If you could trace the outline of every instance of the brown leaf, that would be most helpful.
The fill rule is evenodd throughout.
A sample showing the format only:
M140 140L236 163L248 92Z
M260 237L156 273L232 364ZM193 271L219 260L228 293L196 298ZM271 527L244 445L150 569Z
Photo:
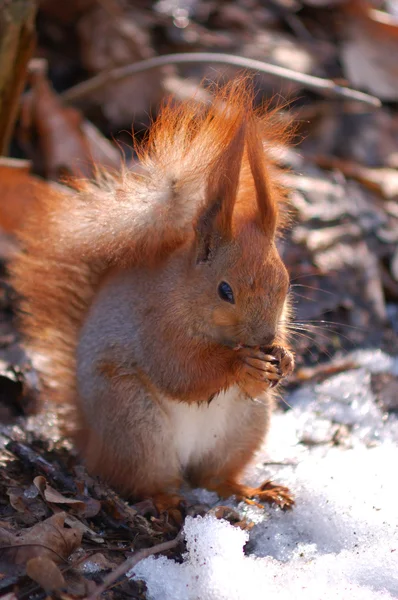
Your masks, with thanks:
M81 532L76 528L68 529L64 527L66 513L60 512L30 528L17 533L3 528L0 529L0 555L17 564L24 564L32 558L40 556L49 558L55 562L60 563L68 558L75 549L80 546L82 538Z
M21 114L21 129L20 140L29 154L33 154L33 138L37 134L44 171L50 179L58 179L59 177L73 174L77 175L90 176L92 171L88 164L89 148L81 130L82 115L74 108L65 108L48 81L42 69L36 69L30 74L31 91L23 98Z
M38 476L32 481L47 502L52 503L58 504L77 505L84 508L84 502L73 498L63 496L60 492L51 487L43 476Z
M362 88L374 94L384 100L398 100L398 64L396 59L398 52L398 21L383 22L379 17L381 12L370 9L366 2L356 2L355 7L355 19L349 20L345 34L346 40L342 46L341 57L345 73L352 85Z
M70 506L72 510L81 516L89 518L97 515L101 508L101 503L97 500L89 497L77 498L66 497L48 484L46 480L43 476L37 476L33 482L34 484L40 492L43 498L50 504L62 504Z
M26 572L28 576L42 587L45 591L50 592L63 588L65 585L65 580L59 568L51 559L41 556L40 556L29 559L26 565Z
M84 535L94 542L99 544L103 544L105 540L92 529L91 529L77 518L75 515L68 514L65 520L65 523L81 532L82 535Z
M102 505L100 501L94 498L88 497L84 497L83 506L76 509L76 512L82 517L87 518L91 518L97 515L101 509Z
M65 504L70 507L73 512L77 513L79 516L87 518L95 517L101 509L101 501L85 496L78 498L71 498L62 494L48 484L46 478L40 475L34 479L33 482L46 502L50 504Z
M40 157L42 169L48 178L57 180L69 176L89 177L93 175L94 169L94 158L103 165L110 167L118 167L120 163L120 153L97 131L96 140L100 137L107 152L100 152L97 146L93 142L92 125L90 129L91 138L88 138L84 130L84 121L81 113L77 109L66 106L52 88L40 63L32 71L30 75L31 91L23 97L21 116L21 125L19 135L20 142L28 154L36 157L36 163ZM38 158L34 140L38 138L39 154Z
M9 497L10 504L14 509L15 510L20 513L24 513L27 509L26 503L24 501L23 492L24 491L20 489L16 489L14 490L7 490L7 493Z
M18 518L18 522L26 527L32 526L33 525L47 517L50 513L48 508L43 501L33 485L28 488L23 488L15 486L12 486L6 490L9 498L10 505L19 513Z

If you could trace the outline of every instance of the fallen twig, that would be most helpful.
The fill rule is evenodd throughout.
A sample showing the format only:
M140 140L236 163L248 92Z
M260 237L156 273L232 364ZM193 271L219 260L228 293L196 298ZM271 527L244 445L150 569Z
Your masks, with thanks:
M348 100L361 102L376 108L381 106L381 101L374 96L336 84L331 80L297 72L290 69L271 64L265 62L234 55L221 53L200 52L196 53L178 53L158 56L109 70L93 77L66 90L62 95L63 99L69 102L78 101L88 94L99 90L112 82L118 81L139 73L172 64L203 63L213 63L226 64L267 74L298 83L304 87L318 92L328 97L332 96L341 97Z
M152 555L156 554L175 548L183 538L182 529L177 536L172 540L158 544L149 548L143 549L135 553L120 565L105 578L102 584L97 587L94 592L87 597L86 600L95 600L104 592L116 582L119 578L123 576L142 560Z
M50 463L34 450L25 444L14 440L12 440L6 444L6 449L29 467L37 470L42 473L49 479L57 484L61 485L63 489L75 493L77 491L76 486L72 478L63 474L59 467L55 463Z
M316 379L318 381L337 374L342 373L348 370L358 369L360 365L349 357L340 360L336 360L331 363L321 364L310 367L300 367L290 381L292 383L299 383Z

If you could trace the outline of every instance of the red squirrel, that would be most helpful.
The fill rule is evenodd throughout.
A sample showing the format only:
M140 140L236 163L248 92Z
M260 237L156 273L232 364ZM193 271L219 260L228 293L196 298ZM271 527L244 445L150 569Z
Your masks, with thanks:
M288 346L286 324L289 318L289 277L274 243L283 218L283 191L268 149L281 142L284 130L271 112L260 115L253 109L252 95L245 81L237 80L219 90L211 107L192 102L166 104L152 127L148 141L138 149L139 169L114 174L99 172L95 181L79 181L71 194L40 198L28 216L19 237L24 248L11 267L13 285L21 297L21 323L34 364L40 373L46 398L73 405L76 412L75 439L90 472L101 476L122 493L137 500L151 497L159 510L168 509L180 501L183 482L216 491L221 497L256 498L289 507L293 502L288 489L268 482L256 489L241 484L241 474L262 443L267 432L275 386L293 370L294 358Z

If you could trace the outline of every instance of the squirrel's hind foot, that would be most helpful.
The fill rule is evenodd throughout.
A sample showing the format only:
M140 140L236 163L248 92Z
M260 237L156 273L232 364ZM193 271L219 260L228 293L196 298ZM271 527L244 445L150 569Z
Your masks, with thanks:
M182 496L177 494L159 493L152 497L152 501L157 510L160 515L165 515L168 520L173 524L180 526L182 525L184 519L186 503Z
M257 498L262 502L266 502L270 504L274 504L285 510L292 508L295 502L293 497L290 491L287 487L275 484L273 484L270 480L266 480L262 485L257 488L245 488L246 494L242 499L250 504L255 496Z
M227 497L235 494L238 501L244 501L249 504L255 505L263 508L261 502L276 505L285 510L292 508L295 502L291 493L287 487L275 484L268 480L256 488L243 485L237 482L226 482L213 489L222 497ZM260 500L257 503L256 499Z

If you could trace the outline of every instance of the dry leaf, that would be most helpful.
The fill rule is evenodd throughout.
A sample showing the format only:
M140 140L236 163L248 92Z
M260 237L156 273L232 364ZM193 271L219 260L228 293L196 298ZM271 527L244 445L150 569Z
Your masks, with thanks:
M89 497L77 498L66 497L49 485L43 476L37 476L33 482L34 484L40 492L43 498L50 504L62 504L70 506L75 512L84 517L89 518L97 515L101 508L101 504L98 500Z
M349 21L346 30L346 40L342 46L341 57L345 74L353 86L362 88L382 99L391 101L398 99L398 21L391 20L387 23L380 18L382 11L375 11L365 2L355 2L349 9L354 18Z
M83 523L76 517L74 515L68 514L64 522L71 527L80 531L82 535L84 535L89 538L94 542L100 544L104 543L104 538L99 535L93 530Z
M21 114L21 126L20 141L28 152L33 154L33 138L37 134L45 173L51 179L57 179L71 174L89 177L92 173L89 157L90 153L88 144L84 137L81 128L82 116L76 109L64 107L61 101L53 90L44 73L38 68L30 75L31 91L23 98Z
M9 560L17 564L24 564L32 558L40 556L49 558L59 563L67 559L74 550L80 546L82 538L82 533L76 528L68 529L64 527L66 513L60 512L28 529L16 532L0 528L0 556Z
M18 488L14 490L7 490L7 494L9 498L10 504L16 511L20 513L24 513L27 509L26 504L24 501L23 490Z
M26 565L26 572L29 577L43 588L46 592L50 592L61 589L65 586L65 580L58 566L50 559L46 557L40 556L29 560Z
M33 525L49 516L50 513L48 508L42 500L36 489L32 486L25 488L14 486L7 489L7 494L9 498L10 505L19 513L18 522L28 527Z
M38 476L32 481L42 495L45 500L50 503L60 504L77 505L84 506L84 502L77 500L73 498L66 497L56 490L49 485L46 480L44 476Z
M94 143L92 130L95 126L90 127L90 138L85 134L83 116L77 109L66 106L51 86L45 75L43 67L40 62L32 71L30 76L31 90L23 99L21 114L21 125L19 135L20 143L28 154L37 158L34 141L37 135L40 154L41 166L47 177L55 180L69 176L89 177L93 175L95 169L94 160L104 166L111 168L119 168L121 160L119 152L106 139L98 130ZM102 146L106 148L106 152L101 152L96 142L100 137L102 141Z
M84 497L83 501L83 506L76 509L76 513L77 512L79 516L86 518L91 518L97 515L101 509L102 505L100 501L94 498L88 497Z

